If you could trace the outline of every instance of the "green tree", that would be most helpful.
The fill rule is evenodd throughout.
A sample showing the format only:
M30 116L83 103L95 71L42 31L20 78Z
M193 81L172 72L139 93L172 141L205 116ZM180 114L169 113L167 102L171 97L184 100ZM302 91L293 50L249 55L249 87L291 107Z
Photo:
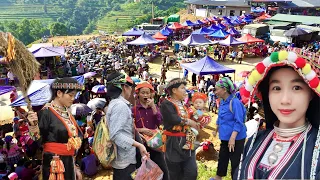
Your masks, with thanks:
M29 20L27 19L23 19L18 25L18 33L17 31L18 35L17 36L19 40L20 40L26 44L28 44L34 41L35 39L30 35L31 29L31 25Z
M92 21L88 24L88 25L83 32L85 34L89 34L93 32L96 28L96 24L95 26L96 22Z
M54 36L59 35L64 36L62 35L67 35L68 33L67 27L64 24L57 22L50 24L49 28L50 30L50 34Z

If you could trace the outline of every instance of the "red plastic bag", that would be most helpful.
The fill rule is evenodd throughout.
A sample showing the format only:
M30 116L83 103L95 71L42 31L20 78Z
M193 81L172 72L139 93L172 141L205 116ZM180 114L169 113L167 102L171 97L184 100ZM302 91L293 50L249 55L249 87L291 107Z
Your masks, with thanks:
M150 158L143 158L142 164L138 170L136 175L135 180L162 180L163 176L163 172L157 164L153 162Z

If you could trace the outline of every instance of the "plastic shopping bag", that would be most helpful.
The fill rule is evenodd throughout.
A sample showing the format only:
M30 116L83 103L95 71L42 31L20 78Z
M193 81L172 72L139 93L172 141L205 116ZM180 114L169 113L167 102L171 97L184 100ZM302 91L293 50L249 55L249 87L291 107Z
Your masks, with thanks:
M163 172L157 164L153 162L150 158L143 158L142 164L138 170L136 175L135 180L162 180L163 176Z

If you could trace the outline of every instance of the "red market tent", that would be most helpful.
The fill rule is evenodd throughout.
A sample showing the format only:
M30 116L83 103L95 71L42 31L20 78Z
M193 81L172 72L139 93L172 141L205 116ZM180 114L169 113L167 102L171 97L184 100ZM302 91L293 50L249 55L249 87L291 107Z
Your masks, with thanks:
M272 17L268 14L264 13L264 14L260 16L257 18L255 19L259 20L263 20L271 18Z
M169 28L175 30L177 30L185 28L186 27L177 22L174 22L173 24L168 27Z
M152 36L154 38L158 40L163 40L167 39L167 37L163 35L159 32L156 33L156 34Z
M246 34L244 35L240 38L236 39L239 41L246 42L247 43L251 43L264 42L264 40L253 37L251 34Z

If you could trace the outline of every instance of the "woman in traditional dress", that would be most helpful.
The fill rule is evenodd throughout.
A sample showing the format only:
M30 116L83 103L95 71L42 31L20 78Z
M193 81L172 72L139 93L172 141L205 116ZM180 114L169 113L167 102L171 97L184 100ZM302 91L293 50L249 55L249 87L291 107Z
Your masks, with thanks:
M167 91L171 97L162 102L160 109L163 118L164 132L166 136L166 147L165 158L169 172L169 180L196 180L197 176L197 167L195 155L195 145L193 144L189 150L183 149L183 145L185 145L186 141L186 131L192 127L199 130L200 125L194 121L189 119L188 111L183 102L186 96L186 82L179 78L174 78L168 83L167 87Z
M73 103L77 91L80 91L84 88L75 79L71 78L56 79L51 86L52 96L52 101L44 106L44 108L37 113L29 112L28 119L31 127L36 127L37 125L36 121L38 120L38 126L40 130L41 142L43 146L43 155L42 174L43 180L53 180L58 179L75 180L76 178L74 160L75 152L80 148L82 133L70 111L69 108Z
M320 179L320 174L319 172L320 164L318 160L319 155L320 135L319 125L320 109L319 103L320 87L319 79L305 59L298 57L296 53L292 52L281 51L279 52L273 52L270 57L265 58L262 62L258 63L245 82L244 88L240 89L242 95L249 97L254 95L256 89L261 93L267 126L267 130L258 132L247 142L244 153L244 159L233 179L313 179L311 180Z
M244 106L241 102L235 95L236 87L231 80L227 77L222 77L216 83L216 90L215 92L218 97L221 98L221 101L218 114L218 118L216 122L217 126L216 132L215 130L213 134L216 135L217 131L219 131L219 139L221 140L217 172L215 180L219 180L223 177L227 175L229 160L231 161L231 174L233 174L238 166L240 161L241 155L243 151L246 135L246 128L244 124L245 121L246 111Z
M153 130L158 129L159 129L159 127L162 122L162 117L160 111L156 105L155 106L154 100L151 94L155 92L151 84L147 82L143 82L139 84L138 84L135 90L138 96L137 102L135 106L132 108L132 112L134 115L135 121L135 125L138 132L144 135L151 136L155 135ZM163 180L167 180L168 178L168 172L163 153L147 147L147 151L150 152L150 157L161 169L164 173Z

